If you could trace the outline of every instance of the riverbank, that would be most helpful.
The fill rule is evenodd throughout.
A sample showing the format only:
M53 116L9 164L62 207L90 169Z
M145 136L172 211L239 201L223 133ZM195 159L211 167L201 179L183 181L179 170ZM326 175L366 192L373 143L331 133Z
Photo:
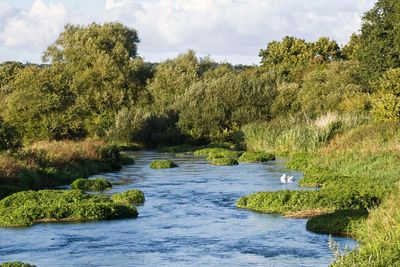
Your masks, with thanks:
M317 191L292 191L262 192L243 197L237 203L238 207L251 209L259 212L287 214L293 212L299 213L314 210L321 210L327 214L319 215L308 222L308 229L320 233L348 235L354 237L361 242L360 249L354 251L347 257L338 259L336 265L341 266L352 266L351 264L365 261L368 253L371 266L399 261L397 254L391 252L400 244L400 238L396 235L386 235L380 225L376 223L377 215L382 213L386 215L385 229L392 234L400 225L396 210L387 208L394 205L393 195L398 195L398 183L400 179L400 170L398 166L400 142L400 123L364 123L351 127L335 126L335 122L331 122L326 128L332 133L325 142L321 142L321 138L305 138L298 140L303 134L285 134L294 138L285 142L284 149L272 141L271 136L275 136L277 143L282 136L276 133L268 134L271 128L267 128L245 129L244 139L246 142L246 130L248 134L249 146L254 148L256 144L265 151L272 152L283 152L291 157L288 167L304 171L305 175L298 183L303 186L317 186L321 189ZM291 130L289 126L284 132L299 132L298 128ZM379 238L378 232L382 232L383 239ZM310 147L305 144L316 144ZM367 219L365 214L370 211Z
M114 145L110 145L102 141L88 139L83 141L64 141L38 142L16 151L0 154L0 199L5 197L15 192L27 190L36 190L55 187L57 186L68 185L77 178L84 178L97 173L116 170L120 169L123 164L133 163L133 159L121 153L118 147Z

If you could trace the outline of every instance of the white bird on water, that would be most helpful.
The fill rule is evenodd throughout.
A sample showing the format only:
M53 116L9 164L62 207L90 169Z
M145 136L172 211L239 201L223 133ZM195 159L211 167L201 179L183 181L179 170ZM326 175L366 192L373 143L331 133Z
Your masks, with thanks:
M293 176L289 176L285 174L283 174L280 178L281 183L290 183L294 181L294 180Z

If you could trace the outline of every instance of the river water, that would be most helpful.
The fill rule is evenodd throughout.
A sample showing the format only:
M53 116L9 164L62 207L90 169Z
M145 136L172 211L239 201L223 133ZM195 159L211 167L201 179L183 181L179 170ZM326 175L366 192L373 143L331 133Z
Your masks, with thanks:
M261 214L236 208L235 203L241 196L258 191L269 191L285 189L298 189L297 183L281 184L278 178L284 173L291 174L298 180L303 174L287 170L281 161L258 164L242 164L231 167L209 166L205 160L197 158L175 158L173 154L163 154L147 151L133 152L136 159L135 165L126 166L119 172L96 175L109 179L114 185L113 189L107 192L109 194L135 188L143 190L146 198L145 204L138 207L139 215L138 219L130 219L85 223L54 223L38 224L30 228L0 229L0 262L16 260L32 263L39 267L58 266L231 266L327 266L334 259L328 245L329 236L310 233L305 230L306 219L290 219L275 215ZM172 169L154 170L148 167L152 159L172 159L181 167ZM353 248L356 244L353 240L345 238L334 238L343 247Z

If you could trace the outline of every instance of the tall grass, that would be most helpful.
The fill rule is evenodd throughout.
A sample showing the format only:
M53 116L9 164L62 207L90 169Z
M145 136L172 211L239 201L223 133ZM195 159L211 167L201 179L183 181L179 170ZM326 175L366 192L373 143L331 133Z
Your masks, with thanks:
M368 220L356 230L357 236L360 241L361 245L358 249L343 257L339 257L333 266L400 266L400 208L400 198L398 197L400 190L397 189L380 207L371 211Z
M248 150L261 151L268 151L276 154L285 155L300 153L311 153L326 145L330 141L337 135L367 122L368 120L364 115L355 115L345 114L339 115L335 113L329 113L313 121L299 121L291 118L285 119L282 118L271 122L258 123L254 123L247 125L242 128L243 140L245 145Z

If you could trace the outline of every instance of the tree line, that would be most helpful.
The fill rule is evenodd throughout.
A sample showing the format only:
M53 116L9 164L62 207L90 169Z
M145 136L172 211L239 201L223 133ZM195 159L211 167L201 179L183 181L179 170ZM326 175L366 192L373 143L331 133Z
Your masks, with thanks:
M326 37L310 42L300 38L286 36L282 40L269 42L265 49L260 50L261 63L257 66L235 66L228 63L217 63L208 57L200 58L192 50L158 64L145 62L137 53L137 45L140 41L136 30L115 22L101 24L93 23L89 25L67 25L54 44L50 45L43 54L43 64L24 64L17 62L5 62L0 65L0 149L11 149L36 140L82 139L89 137L121 142L133 142L151 146L188 142L195 143L231 140L245 124L261 121L283 120L289 116L301 121L314 119L329 112L346 113L366 113L376 120L391 121L400 119L400 3L395 0L379 0L372 9L364 14L360 31L354 34L345 46L340 47L337 42Z

